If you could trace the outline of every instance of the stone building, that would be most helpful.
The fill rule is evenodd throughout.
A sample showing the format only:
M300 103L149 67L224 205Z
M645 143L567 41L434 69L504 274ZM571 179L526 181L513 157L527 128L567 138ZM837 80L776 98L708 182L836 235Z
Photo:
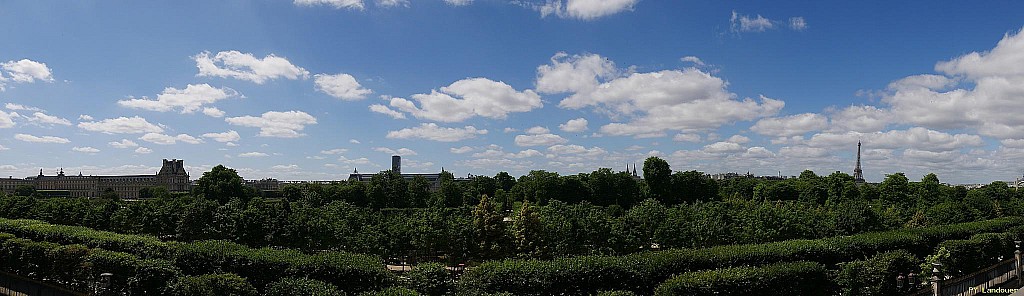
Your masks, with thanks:
M34 187L36 191L46 196L69 197L97 197L109 188L122 198L138 198L142 188L163 187L172 192L189 192L192 186L189 175L183 165L183 160L174 159L170 160L164 159L161 169L154 175L116 175L112 176L72 175L66 175L61 168L56 175L44 175L41 168L39 175L20 179L9 178L0 180L0 190L8 194L13 194L17 187L25 185Z

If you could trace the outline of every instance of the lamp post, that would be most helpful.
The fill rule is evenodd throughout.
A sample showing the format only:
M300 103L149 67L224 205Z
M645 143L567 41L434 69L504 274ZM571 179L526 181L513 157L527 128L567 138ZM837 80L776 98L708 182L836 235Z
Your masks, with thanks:
M897 285L896 283L897 289L899 291L904 291L905 283L906 278L904 276L901 272L896 278Z
M1020 240L1014 240L1015 246L1015 270L1018 281L1018 285L1024 285L1024 279L1022 279L1021 252L1020 248L1021 242Z
M941 292L941 283L939 275L941 273L939 268L943 265L938 262L933 262L932 265L933 266L932 273L932 279L931 277L933 295L938 296L942 295Z

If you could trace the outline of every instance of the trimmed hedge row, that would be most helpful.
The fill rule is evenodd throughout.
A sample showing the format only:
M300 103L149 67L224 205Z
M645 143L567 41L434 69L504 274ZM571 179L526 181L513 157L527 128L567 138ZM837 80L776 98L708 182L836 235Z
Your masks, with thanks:
M778 295L830 295L829 281L825 267L817 263L803 261L799 262L779 263L755 267L738 267L704 271L688 272L675 276L658 286L654 295L763 295L769 296Z
M255 249L232 242L215 240L188 242L163 242L151 236L119 234L85 227L54 225L38 220L16 220L0 218L0 231L10 232L23 237L63 244L82 244L90 247L130 253L143 258L160 258L172 261L184 274L195 275L222 273L232 273L245 277L257 287L263 287L283 277L303 276L333 284L351 292L371 291L391 286L396 282L395 276L387 270L380 259L376 256L334 251L311 254L307 254L294 250L266 248Z
M674 275L682 272L751 265L756 266L779 262L802 261L813 261L825 264L835 264L854 258L864 258L881 252L902 249L919 256L929 254L937 244L945 240L964 238L974 233L995 232L1024 224L1024 218L1015 217L949 225L869 233L812 240L793 240L760 244L730 245L698 249L676 249L619 256L590 256L574 257L552 260L511 260L489 261L467 271L461 278L459 284L464 288L472 291L492 293L505 291L523 294L590 294L603 290L627 289L641 294L650 293L655 286Z
M898 275L907 275L912 272L916 272L921 260L904 250L896 250L875 255L865 260L852 261L842 265L836 278L836 282L840 288L842 295L864 295L893 296L902 295L906 291L899 291L895 280Z
M88 283L97 279L100 273L113 272L112 287L116 288L116 292L134 294L140 294L146 291L159 291L168 281L180 276L180 271L169 261L157 259L141 259L134 255L100 249L92 249L80 244L63 245L50 242L40 242L16 237L12 234L0 233L0 265L4 270L23 275L31 275L35 278L49 281L74 290L83 291L87 288Z
M1012 233L984 233L975 235L968 239L962 240L948 240L940 243L936 249L937 253L939 249L944 249L949 252L950 256L939 260L943 264L943 268L949 275L956 276L965 274L976 271L989 266L998 262L1002 259L1012 258L1014 251L1014 245L1013 240L1018 237Z

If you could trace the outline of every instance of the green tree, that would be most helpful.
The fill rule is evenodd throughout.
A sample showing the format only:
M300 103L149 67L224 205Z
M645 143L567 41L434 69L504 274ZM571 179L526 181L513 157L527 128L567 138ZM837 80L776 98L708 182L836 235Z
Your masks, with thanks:
M415 176L408 184L408 200L409 198L408 206L421 208L427 205L431 196L429 181L422 176Z
M546 204L548 200L561 196L563 186L563 180L558 173L541 170L534 170L519 178L514 186L512 191L518 200L535 202L540 205Z
M524 201L518 213L514 216L512 228L512 233L517 252L520 256L533 257L537 257L544 253L543 246L544 246L543 237L543 226L538 215L528 201Z
M667 217L666 208L656 200L652 199L646 199L629 209L621 218L620 226L623 238L627 242L625 246L619 247L626 252L632 252L638 249L643 250L649 249L657 242L655 239L657 231L662 228Z
M372 177L368 186L369 206L375 208L401 208L408 207L408 201L409 187L403 177L398 173L388 170L376 174Z
M498 212L496 207L486 195L483 195L473 212L473 225L475 229L477 248L477 252L482 259L488 259L501 258L505 254L504 246L507 245L506 233L507 233L503 215Z
M651 196L665 204L671 205L677 203L671 197L671 179L672 171L668 162L658 157L651 156L645 160L643 166L643 174L645 182L649 185Z
M713 180L703 173L695 170L674 173L671 177L671 194L672 196L670 205L682 202L712 201L718 199L718 184Z
M28 185L19 185L15 188L14 195L17 196L21 196L26 197L31 196L35 196L36 192L36 190L34 186Z
M193 194L212 200L216 201L221 204L227 203L233 197L237 197L246 200L250 197L245 187L243 179L239 176L235 170L226 167L222 165L217 165L209 171L204 173L197 181L195 188L193 188Z
M884 181L879 186L879 195L882 200L890 204L895 204L904 207L909 207L910 203L909 196L910 192L909 181L903 173L896 173L887 175Z
M509 173L502 171L497 174L494 178L497 188L498 189L502 189L506 191L506 192L510 192L516 183L516 178L510 175Z

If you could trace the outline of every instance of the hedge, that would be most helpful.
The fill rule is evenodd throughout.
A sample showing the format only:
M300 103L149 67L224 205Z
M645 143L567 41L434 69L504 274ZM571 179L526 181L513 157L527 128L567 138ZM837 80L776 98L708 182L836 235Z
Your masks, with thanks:
M877 254L865 260L856 260L842 265L835 279L843 295L855 296L860 295L893 296L902 295L907 291L899 291L895 279L901 274L905 276L912 272L916 272L921 260L904 250L898 250Z
M830 284L825 267L818 263L802 261L804 262L779 263L755 267L738 267L704 271L686 272L671 278L657 287L654 295L763 295L767 296L780 295L831 295Z
M656 252L647 252L621 256L584 256L550 260L511 260L489 261L467 271L460 280L461 287L475 292L488 293L507 291L524 294L545 294L549 293L590 294L603 290L624 289L643 294L650 293L655 286L676 274L683 272L749 265L753 266L792 261L813 261L825 264L834 264L846 261L850 258L864 258L881 252L903 249L922 257L931 252L938 243L950 239L964 238L974 233L993 232L1024 224L1024 218L1016 217L958 224L868 233L812 240L792 240L759 244L729 245L698 249L674 249Z
M342 296L346 294L333 285L321 281L305 278L291 277L281 279L270 284L266 290L265 295L296 295L319 296Z
M40 242L14 237L10 234L0 233L0 257L4 258L0 265L5 270L23 275L31 275L35 278L50 281L74 290L84 291L88 283L98 278L100 273L108 272L113 273L112 284L116 292L136 294L146 291L156 291L163 287L168 281L177 277L181 272L169 261L157 259L140 259L136 255L99 249L91 249L79 244L64 245L48 242Z
M169 285L168 292L170 295L191 296L218 296L222 295L241 296L255 296L259 295L255 288L244 278L234 274L227 273L225 274L209 274L197 276L186 276L178 278Z
M943 265L943 270L952 276L962 275L976 271L997 263L1002 259L1012 258L1014 254L1014 245L1013 240L1017 237L1011 233L984 233L975 235L968 239L962 240L948 240L941 243L936 247L936 252L940 249L944 249L949 252L949 256L939 260Z
M194 275L230 272L248 278L256 287L262 287L281 278L293 276L302 276L330 283L350 292L371 291L394 285L396 277L386 269L379 257L336 251L307 254L294 250L266 248L252 248L232 242L215 240L188 242L163 242L152 236L121 234L76 226L53 225L42 221L22 219L0 219L0 231L11 232L18 236L62 244L81 244L94 248L100 248L129 253L141 258L158 258L172 261L184 274Z

